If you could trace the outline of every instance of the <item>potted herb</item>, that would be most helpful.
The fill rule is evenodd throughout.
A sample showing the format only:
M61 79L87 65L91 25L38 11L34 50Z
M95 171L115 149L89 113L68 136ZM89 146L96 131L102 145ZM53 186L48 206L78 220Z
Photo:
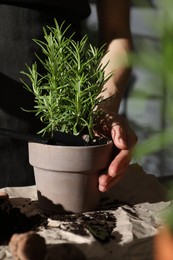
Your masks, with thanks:
M98 177L101 172L108 167L111 160L113 145L107 138L95 138L94 133L95 120L103 116L103 112L98 108L103 99L101 94L105 83L111 75L104 75L104 71L105 67L101 65L101 60L104 54L104 47L97 48L88 43L88 39L85 35L80 41L76 42L73 39L73 35L67 38L66 34L68 27L64 29L63 25L59 25L55 19L55 27L51 27L43 28L44 36L44 41L36 39L34 40L41 49L43 56L42 58L36 54L37 60L30 68L27 64L27 72L23 71L21 73L29 79L29 84L26 79L22 79L25 88L34 95L35 101L35 105L32 110L43 124L43 128L38 133L44 135L49 135L52 141L57 133L64 133L65 137L74 136L84 143L84 146L69 145L63 142L58 145L48 144L44 144L29 142L29 163L34 166L34 171L39 203L40 207L46 211L61 212L66 211L78 213L96 209L99 203L100 193L98 189ZM41 70L37 69L41 66Z

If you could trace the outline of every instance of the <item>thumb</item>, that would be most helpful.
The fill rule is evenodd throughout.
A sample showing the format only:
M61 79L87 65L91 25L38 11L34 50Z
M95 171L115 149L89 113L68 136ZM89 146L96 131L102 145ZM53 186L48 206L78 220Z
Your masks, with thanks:
M116 147L120 149L120 150L124 150L127 149L127 142L126 138L127 139L126 135L124 131L120 125L114 125L111 131L112 139Z

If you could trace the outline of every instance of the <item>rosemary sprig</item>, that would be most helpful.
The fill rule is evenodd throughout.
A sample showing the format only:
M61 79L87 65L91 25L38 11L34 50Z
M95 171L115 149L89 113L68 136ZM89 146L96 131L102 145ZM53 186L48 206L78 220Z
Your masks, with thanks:
M48 132L52 133L57 130L74 134L74 135L83 134L89 134L90 138L93 138L94 116L101 112L96 107L102 100L99 94L102 92L104 84L109 79L110 75L106 77L104 74L105 67L101 66L101 60L104 54L104 47L97 48L88 43L88 38L86 34L80 41L76 42L73 39L73 35L67 38L65 34L68 29L62 30L63 24L60 27L55 19L55 27L49 27L43 28L44 36L44 40L33 39L40 48L44 55L44 59L39 57L36 53L37 61L30 67L26 64L27 72L22 71L21 73L28 77L31 85L22 80L24 86L28 91L32 92L35 97L35 104L34 109L28 111L34 112L36 116L43 122L45 127L38 132L44 134ZM41 64L44 74L38 71Z

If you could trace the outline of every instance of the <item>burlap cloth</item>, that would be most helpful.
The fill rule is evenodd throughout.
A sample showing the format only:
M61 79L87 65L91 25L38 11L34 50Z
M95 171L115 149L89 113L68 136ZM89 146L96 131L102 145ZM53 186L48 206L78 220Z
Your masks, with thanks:
M156 177L150 174L146 174L138 164L131 164L124 178L109 192L103 196L99 210L95 212L82 214L80 217L72 216L65 220L56 220L48 217L48 227L39 227L38 233L45 238L48 250L52 247L59 247L59 250L65 250L64 244L68 244L73 245L85 254L87 259L126 260L146 260L153 259L153 237L158 231L163 222L162 217L162 213L165 209L170 207L171 202L166 200L166 196L167 192L165 187L158 181ZM14 207L18 207L27 215L41 214L37 204L37 195L35 186L27 187L8 187L3 189L9 194L11 202ZM0 259L12 259L11 253L7 245L5 246L0 246ZM65 259L70 259L70 256L62 258Z

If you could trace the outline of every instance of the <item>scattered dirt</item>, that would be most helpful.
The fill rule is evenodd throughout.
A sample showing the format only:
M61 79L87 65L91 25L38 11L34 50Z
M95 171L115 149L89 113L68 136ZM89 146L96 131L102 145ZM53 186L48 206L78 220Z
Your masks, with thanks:
M16 233L23 233L32 230L37 230L38 227L47 225L47 218L41 217L40 215L36 215L29 217L22 213L21 212L19 208L13 208L9 200L5 200L7 201L0 201L0 243L1 245L5 244L9 244L8 243L12 235Z
M116 226L116 217L110 212L108 210L117 208L125 204L122 202L114 200L104 199L101 201L99 210L92 212L80 214L69 214L49 215L45 215L45 216L37 214L29 217L22 213L19 208L14 208L11 204L8 198L4 200L0 200L0 244L8 244L9 241L13 234L19 233L24 233L30 231L37 231L39 227L43 226L46 227L48 222L48 218L61 221L60 228L81 236L88 236L92 235L99 241L103 243L110 241L110 239L114 239L112 232Z
M62 225L60 225L60 228L78 235L84 236L88 236L91 234L98 240L101 242L105 243L114 238L112 234L113 229L116 227L116 220L115 216L111 213L102 211L94 211L96 212L92 212L80 214L58 215L54 215L48 216L52 219L62 221Z

